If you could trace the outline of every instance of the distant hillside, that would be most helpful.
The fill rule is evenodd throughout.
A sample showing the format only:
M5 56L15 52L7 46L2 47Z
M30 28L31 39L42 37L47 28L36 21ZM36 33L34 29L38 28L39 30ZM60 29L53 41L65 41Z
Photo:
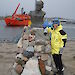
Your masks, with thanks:
M45 21L47 19L49 22L50 20L53 21L54 19L55 18L60 18L58 19L62 22L68 23L66 24L75 24L75 20L73 19L69 19L57 17L53 17L49 18L44 18Z
M0 20L3 20L5 18L2 16L0 16Z
M4 18L8 17L12 17L10 15L8 16L0 16L0 20L4 20Z

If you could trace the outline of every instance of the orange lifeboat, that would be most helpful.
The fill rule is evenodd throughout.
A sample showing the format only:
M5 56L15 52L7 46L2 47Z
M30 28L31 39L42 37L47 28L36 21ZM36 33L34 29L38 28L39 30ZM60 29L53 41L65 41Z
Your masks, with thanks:
M19 6L20 6L20 3L19 3L14 13L13 13L12 17L7 17L5 18L5 22L7 26L31 26L31 17L27 14L16 14L17 11Z
M28 26L29 25L30 27L31 23L31 17L29 15L25 14L19 14L17 15L17 14L13 16L15 17L9 17L5 18L6 25L9 26Z

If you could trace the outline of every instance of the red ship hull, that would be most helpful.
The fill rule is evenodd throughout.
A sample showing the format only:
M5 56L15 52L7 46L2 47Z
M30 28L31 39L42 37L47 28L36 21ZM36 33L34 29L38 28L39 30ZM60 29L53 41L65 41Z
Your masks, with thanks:
M9 26L26 26L31 25L31 20L30 16L26 14L27 15L16 15L13 17L9 17L5 18L6 25Z

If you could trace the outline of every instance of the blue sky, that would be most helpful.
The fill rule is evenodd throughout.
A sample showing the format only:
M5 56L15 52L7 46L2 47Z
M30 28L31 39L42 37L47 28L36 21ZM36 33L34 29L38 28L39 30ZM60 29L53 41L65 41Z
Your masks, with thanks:
M61 17L66 18L75 19L75 0L43 0L44 2L44 8L43 9L46 13L46 17ZM20 2L21 5L20 6L17 12L18 13L20 13L20 10L23 6L24 8L24 10L28 13L30 11L34 10L35 8L35 0L0 0L0 16L12 15L12 14L14 11L19 2Z

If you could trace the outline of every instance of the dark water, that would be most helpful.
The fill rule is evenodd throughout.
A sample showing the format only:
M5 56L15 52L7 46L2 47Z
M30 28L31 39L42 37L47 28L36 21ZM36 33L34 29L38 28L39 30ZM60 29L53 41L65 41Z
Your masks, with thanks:
M22 30L23 32L23 27L10 27L6 26L5 22L3 21L5 20L1 20L0 23L0 42L11 42L16 43L18 41L21 36Z
M64 30L68 35L68 40L75 40L75 24L63 24L63 28Z
M7 27L3 19L2 21L1 19L0 24L0 42L10 42L17 43L19 39L21 36L23 29L23 27ZM64 22L63 26L64 32L65 30L68 35L68 40L75 40L75 24L65 24ZM42 25L41 24L36 24L37 28L38 27ZM33 24L33 28L34 26L35 24Z

